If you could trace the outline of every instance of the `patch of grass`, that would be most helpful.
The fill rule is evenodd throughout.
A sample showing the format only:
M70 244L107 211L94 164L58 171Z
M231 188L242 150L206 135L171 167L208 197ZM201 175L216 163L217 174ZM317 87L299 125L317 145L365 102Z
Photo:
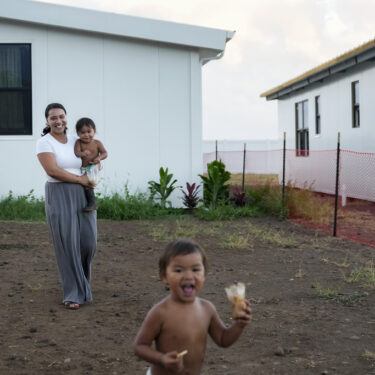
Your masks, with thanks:
M188 220L177 219L179 220L176 220L174 229L171 229L165 225L161 224L156 226L152 226L151 231L149 232L154 241L168 242L181 237L188 238L195 238L200 232L200 228L196 225Z
M167 218L179 217L183 215L184 211L183 209L171 208L164 208L157 204L148 196L145 193L137 192L133 195L130 194L126 186L123 193L114 193L110 196L98 196L97 201L99 207L98 212L98 218L102 219L119 220L139 220L169 217Z
M301 188L296 188L289 182L286 188L286 208L288 213L288 217L298 219L298 218L307 220L322 225L329 225L330 221L333 217L333 208L331 203L325 199L319 196L312 191L312 185Z
M327 287L323 287L320 283L316 283L314 286L316 295L321 298L334 299L339 295L339 292L340 288L334 289Z
M159 225L157 226L153 226L150 232L150 234L153 240L155 241L168 242L172 240L173 238L173 236L167 228L163 225Z
M273 184L271 182L267 182L262 185L258 185L247 187L247 194L251 199L251 206L255 208L255 207L261 212L262 212L283 218L288 214L284 210L282 206L282 186Z
M368 293L364 292L364 293L355 292L352 294L344 294L339 292L340 288L335 289L323 287L320 283L314 285L317 297L333 300L342 304L345 306L353 306L361 304L368 297Z
M212 223L209 227L205 229L205 234L213 236L220 234L221 231L224 225L224 223L222 222L212 222Z
M28 288L33 292L39 291L43 289L43 285L40 283L36 284L38 285L33 285L27 284Z
M362 355L363 358L367 360L375 361L375 352L372 352L366 349L364 353Z
M274 245L279 246L284 248L296 246L297 244L295 240L290 237L285 237L281 235L279 234L281 233L264 232L262 237L264 241L265 242Z
M257 207L250 206L240 207L235 207L228 205L223 205L215 208L211 208L199 207L193 211L193 215L201 220L212 221L219 220L217 221L229 220L233 220L237 218L246 217L257 217L262 215L264 213Z
M182 220L177 220L176 223L175 237L178 238L180 237L193 238L200 232L200 228L196 225L193 223Z
M33 189L26 195L14 196L12 191L9 191L9 195L0 201L0 220L33 221L45 221L45 204L43 198L36 198L33 193Z
M350 275L347 279L347 282L352 283L359 283L362 287L366 287L371 289L375 289L375 271L374 262L369 262L371 263L367 266L353 270Z
M283 248L297 246L297 242L293 238L280 233L281 232L273 232L268 229L267 230L262 228L256 227L251 224L248 224L247 229L252 236L260 239L264 242L275 245L281 247L285 247Z
M247 236L243 235L234 233L227 236L220 242L220 246L224 248L237 249L239 249L252 248L252 244L250 242L248 234Z
M247 227L247 231L254 237L258 237L262 236L265 231L263 228L257 227L250 223L248 223Z

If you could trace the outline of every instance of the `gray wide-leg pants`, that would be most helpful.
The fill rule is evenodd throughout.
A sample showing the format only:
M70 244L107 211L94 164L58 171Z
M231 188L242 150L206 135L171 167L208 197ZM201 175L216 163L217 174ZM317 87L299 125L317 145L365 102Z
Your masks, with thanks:
M45 188L45 205L47 221L50 229L58 267L63 287L63 302L69 301L81 304L86 301L92 301L92 297L90 285L91 275L91 263L96 250L97 234L96 211L86 213L82 211L86 204L86 199L84 189L82 185L62 182L63 183L55 183L47 182Z

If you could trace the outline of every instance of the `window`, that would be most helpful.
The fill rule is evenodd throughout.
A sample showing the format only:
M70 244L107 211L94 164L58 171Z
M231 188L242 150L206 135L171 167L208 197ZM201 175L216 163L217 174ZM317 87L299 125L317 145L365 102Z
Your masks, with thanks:
M296 156L309 156L309 141L308 118L308 101L307 100L295 103L296 121Z
M360 115L359 94L359 81L354 81L356 82L352 82L352 88L351 86L352 96L352 127L355 128L359 128L360 126Z
M31 44L0 44L0 135L32 135L31 105Z
M321 126L320 109L320 96L316 96L315 99L315 134L318 135L321 133Z

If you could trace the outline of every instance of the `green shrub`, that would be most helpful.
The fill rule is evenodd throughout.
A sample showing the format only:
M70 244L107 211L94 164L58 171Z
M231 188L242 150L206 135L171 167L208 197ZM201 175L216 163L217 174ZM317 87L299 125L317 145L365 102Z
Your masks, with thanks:
M149 186L149 190L151 195L151 198L160 201L160 206L165 209L167 202L171 208L171 202L167 200L171 193L177 188L181 188L181 186L173 186L177 182L176 178L172 182L173 174L168 174L168 167L164 170L162 166L159 170L159 182L153 181L148 182Z
M256 207L261 211L268 214L275 216L283 217L287 216L287 212L282 204L282 187L278 185L272 185L269 183L261 186L252 186L247 188L247 193L251 198L251 206Z
M156 205L152 198L147 196L145 193L137 192L131 196L126 185L124 191L122 194L116 192L109 196L98 196L97 200L99 209L98 210L98 218L114 220L131 220L150 219L159 217L175 217L181 215L183 211L182 209L167 208Z
M215 208L219 205L225 204L228 202L229 194L229 186L228 182L231 176L230 172L225 170L225 164L221 160L219 161L216 160L207 164L207 176L199 175L202 180L203 184L203 197L205 206L211 208Z
M14 196L12 191L10 189L8 196L0 201L0 220L7 220L30 221L45 221L45 204L43 198L36 198L33 193L35 191L31 190L27 195Z

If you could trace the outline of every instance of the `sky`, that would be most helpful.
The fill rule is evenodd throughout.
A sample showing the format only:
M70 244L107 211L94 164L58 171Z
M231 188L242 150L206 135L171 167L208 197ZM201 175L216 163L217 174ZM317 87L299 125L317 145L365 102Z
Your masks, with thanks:
M279 135L277 125L277 101L268 101L259 95L357 46L375 38L375 0L194 0L42 0L52 3L182 23L228 30L236 32L234 38L227 44L224 55L221 59L211 61L202 67L203 140L253 140L277 139Z

